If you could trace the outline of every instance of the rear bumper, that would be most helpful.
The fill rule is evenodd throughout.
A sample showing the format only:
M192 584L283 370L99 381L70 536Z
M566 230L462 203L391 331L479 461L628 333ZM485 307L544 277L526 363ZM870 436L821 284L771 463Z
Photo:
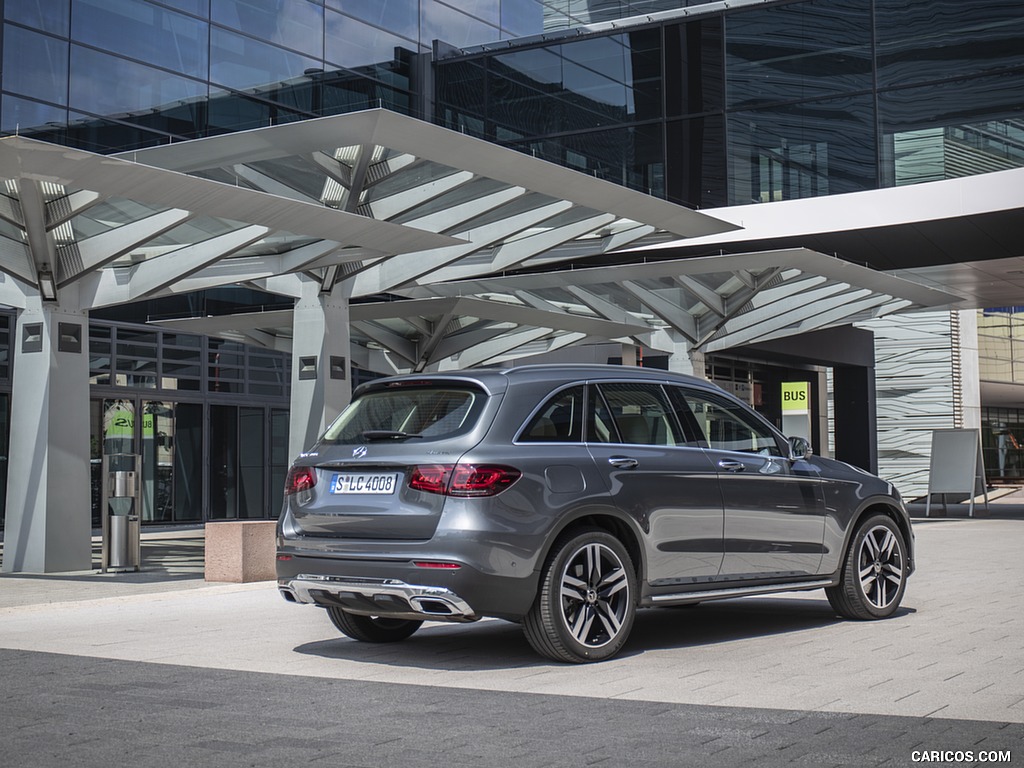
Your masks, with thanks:
M299 574L294 577L278 579L278 587L283 597L290 602L341 607L353 613L458 622L474 621L479 618L468 603L453 591L443 587L409 584L397 579L375 579L307 574Z
M420 559L437 561L437 557L405 553L404 557L363 552L361 556L334 557L301 553L290 547L278 547L277 580L281 595L290 602L342 608L350 612L365 615L456 622L473 621L484 616L516 620L527 613L536 596L538 574L529 571L522 576L502 575L485 572L467 563L466 559L445 555L444 561L461 564L458 568L426 568L415 565Z

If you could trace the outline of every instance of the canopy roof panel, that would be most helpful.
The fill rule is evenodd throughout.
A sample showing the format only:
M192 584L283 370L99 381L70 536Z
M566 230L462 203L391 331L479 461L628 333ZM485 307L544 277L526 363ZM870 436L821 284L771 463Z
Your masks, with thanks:
M553 350L579 341L616 339L667 351L681 342L692 348L716 350L899 311L950 303L950 295L800 248L723 256L642 262L646 254L626 252L683 238L720 238L739 226L480 140L385 110L372 110L164 146L111 157L13 137L0 140L0 302L19 307L34 293L56 303L71 295L79 311L225 285L244 285L292 297L339 291L352 299L352 336L362 355L383 351L393 370L464 366ZM178 321L177 326L285 349L291 344L291 315L260 314ZM615 253L620 265L557 271L561 262ZM365 302L376 295L400 300Z
M617 340L671 353L680 341L690 348L715 351L904 311L947 304L953 296L804 249L788 250L476 279L424 286L405 292L412 298L353 304L350 310L353 340L358 348L386 351L393 371L460 368L549 352L580 341ZM163 325L263 344L272 338L280 348L289 349L293 329L290 311L164 321Z
M89 309L230 284L242 284L297 297L302 280L317 280L328 293L341 279L354 297L601 253L737 228L700 213L387 110L372 110L106 156L16 137L0 140L0 223L0 271L13 280L0 283L0 302L19 307L45 284L59 303L63 289L77 283L77 309Z

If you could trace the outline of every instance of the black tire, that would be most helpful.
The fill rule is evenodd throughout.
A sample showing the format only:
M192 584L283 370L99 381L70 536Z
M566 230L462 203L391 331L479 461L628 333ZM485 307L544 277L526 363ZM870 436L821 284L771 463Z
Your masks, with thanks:
M631 558L622 543L607 532L595 528L575 531L556 543L544 567L538 596L523 622L524 632L531 646L541 655L556 661L582 663L606 660L617 654L626 641L634 623L638 593L637 578Z
M358 641L374 643L386 643L404 640L416 632L424 622L420 620L399 619L375 616L366 616L349 613L338 607L327 607L327 612L332 622L343 634Z
M855 531L845 556L840 583L825 590L830 604L837 613L846 618L860 620L871 620L889 617L898 609L906 589L907 553L904 536L895 522L886 515L878 514L865 519Z

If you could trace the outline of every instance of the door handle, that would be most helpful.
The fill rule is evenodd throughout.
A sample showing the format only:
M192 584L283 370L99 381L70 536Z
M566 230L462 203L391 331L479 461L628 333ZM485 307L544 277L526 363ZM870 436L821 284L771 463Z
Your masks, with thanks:
M620 469L630 469L635 468L638 464L637 460L629 457L619 456L613 456L608 459L609 464Z
M745 466L741 461L721 460L718 463L718 467L729 472L744 472Z

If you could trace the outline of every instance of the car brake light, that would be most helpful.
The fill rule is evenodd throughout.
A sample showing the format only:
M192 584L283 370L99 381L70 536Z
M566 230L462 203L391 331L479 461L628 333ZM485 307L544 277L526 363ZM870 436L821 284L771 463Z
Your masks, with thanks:
M466 465L460 464L455 466L450 485L449 495L471 497L496 495L512 484L521 476L521 472L510 467L486 465Z
M432 493L445 494L453 465L422 465L414 467L410 476L409 485L412 489Z
M507 488L521 476L521 471L510 467L497 465L445 464L443 465L422 465L414 467L410 476L409 484L412 489L433 493L461 497L483 497L496 495Z
M289 471L286 479L284 491L285 495L291 495L303 491L311 490L316 484L317 478L315 471L311 467L293 466Z

